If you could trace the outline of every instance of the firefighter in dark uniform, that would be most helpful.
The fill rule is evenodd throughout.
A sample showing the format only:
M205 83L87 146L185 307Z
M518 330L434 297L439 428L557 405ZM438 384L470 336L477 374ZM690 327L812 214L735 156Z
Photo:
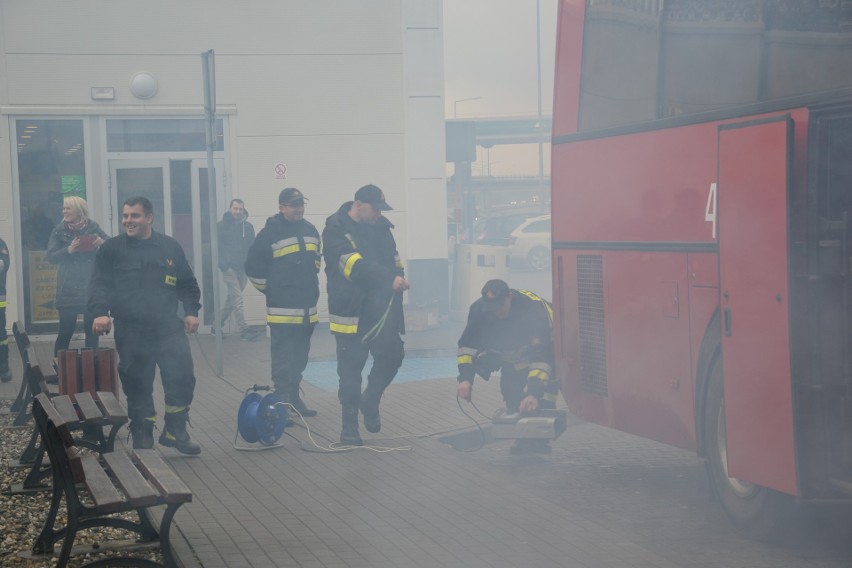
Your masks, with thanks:
M391 230L393 226L381 213L390 209L380 188L374 185L366 185L357 190L354 201L345 202L337 212L327 218L322 236L328 288L330 330L335 335L339 384L338 396L342 406L342 424L341 443L348 445L362 445L358 424L359 407L363 415L365 428L372 433L381 429L379 405L383 392L395 377L404 359L404 348L400 334L405 334L402 306L402 293L409 288ZM373 364L368 376L366 389L361 393L362 373L369 353L373 355Z
M189 408L192 401L196 382L187 334L197 331L200 294L199 287L180 244L172 238L153 231L153 210L151 202L142 196L127 199L122 208L122 223L127 233L108 240L98 251L90 283L88 306L94 318L93 331L97 334L108 334L111 328L110 315L115 321L115 342L119 357L118 371L127 400L130 429L135 450L153 448L153 430L156 420L156 412L152 395L155 375L155 367L159 366L165 397L165 426L159 439L161 445L175 448L184 454L197 455L202 450L190 437L186 430ZM185 315L182 321L178 316L178 302L182 303Z
M471 305L466 326L458 343L458 397L467 401L471 400L474 377L478 375L487 380L493 371L501 371L500 387L508 413L528 413L540 409L554 409L559 387L558 382L552 378L553 360L552 328L553 316L551 304L529 291L510 289L507 283L501 280L490 280L483 287L482 296ZM550 447L546 440L518 440L512 452L549 452Z
M6 292L6 283L10 260L9 250L4 240L0 238L0 381L5 382L11 381L12 377L8 361L9 354L8 339L6 332L6 309L7 305Z
M300 396L300 384L308 361L311 339L318 318L316 305L319 297L320 237L314 225L304 219L306 197L297 188L285 188L279 195L279 214L269 218L249 249L245 267L246 274L253 285L266 296L267 318L271 333L271 373L274 386L282 401L291 403L302 416L315 416L318 412L307 407Z

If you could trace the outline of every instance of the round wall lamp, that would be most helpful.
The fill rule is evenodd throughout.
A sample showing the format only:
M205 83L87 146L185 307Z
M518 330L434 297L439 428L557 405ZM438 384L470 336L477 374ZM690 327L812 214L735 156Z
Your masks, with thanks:
M158 81L154 76L146 72L140 72L133 75L130 80L130 89L134 96L140 99L149 99L155 96L158 90Z

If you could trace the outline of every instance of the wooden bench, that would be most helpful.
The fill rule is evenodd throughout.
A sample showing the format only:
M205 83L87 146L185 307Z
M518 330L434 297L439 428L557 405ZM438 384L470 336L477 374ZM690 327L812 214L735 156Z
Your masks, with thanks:
M22 376L21 385L17 396L10 408L9 412L16 415L12 425L17 426L24 425L28 418L32 399L36 392L31 391L25 376ZM26 372L26 350L31 347L30 341L25 331L24 323L17 321L12 325L13 336L20 355L22 360L24 373ZM48 384L56 384L58 380L56 373L45 374L45 379Z
M52 554L54 546L59 540L63 541L57 568L63 568L67 566L78 531L101 527L115 527L136 533L141 541L158 542L163 558L162 565L144 559L121 557L121 565L158 566L177 566L169 538L173 517L181 505L192 501L192 494L188 488L154 450L134 450L130 455L122 451L104 453L100 458L82 453L60 409L72 403L69 395L61 395L51 398L44 394L37 394L33 406L33 413L53 468L53 490L49 511L43 527L32 549L33 554ZM148 517L148 508L166 505L158 530ZM67 525L56 528L57 517L62 500L66 503ZM115 515L135 511L135 521Z
M121 426L129 422L126 410L112 392L95 391L94 393L82 392L56 398L56 407L69 430L77 434L76 443L81 447L87 448L101 454L113 451L116 437ZM45 446L38 427L34 425L33 433L18 462L30 468L29 472L23 483L14 485L10 489L11 494L50 489L46 481L52 473L51 465L44 462ZM30 384L30 391L52 397L58 396L49 392L47 383L41 372L33 347L29 345L24 354L24 380ZM109 428L107 435L103 435L105 427Z

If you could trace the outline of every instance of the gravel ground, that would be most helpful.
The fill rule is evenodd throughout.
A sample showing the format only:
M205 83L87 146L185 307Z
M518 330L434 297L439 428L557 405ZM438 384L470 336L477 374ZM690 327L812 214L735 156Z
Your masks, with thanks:
M20 556L21 552L29 551L42 527L49 505L50 491L19 495L8 495L9 488L15 484L22 483L27 474L27 470L7 467L10 461L18 458L25 447L31 433L32 421L26 427L18 428L11 427L12 417L7 414L0 414L0 566L52 567L56 565L56 558L35 560L25 559ZM132 534L118 529L96 529L78 532L75 544L93 544L110 540L127 540L133 538ZM68 566L75 567L109 555L105 553L72 556ZM161 558L159 551L148 551L135 554L160 562ZM0 411L6 411L12 402L4 399L0 404ZM60 511L59 523L64 525L64 501ZM57 554L61 546L61 542L54 547Z

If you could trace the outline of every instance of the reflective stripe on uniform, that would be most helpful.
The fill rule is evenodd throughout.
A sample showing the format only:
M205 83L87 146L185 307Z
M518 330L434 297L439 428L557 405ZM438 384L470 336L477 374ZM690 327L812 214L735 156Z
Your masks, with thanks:
M0 340L0 346L8 345L8 337L4 338L5 339Z
M355 263L363 258L359 252L353 252L346 255L341 255L339 263L339 268L343 275L347 280L351 280L351 273Z
M305 250L310 251L319 252L320 242L318 238L314 237L305 236L303 239L305 243Z
M542 394L542 400L552 402L556 402L557 400L557 394L555 393L550 393L546 392Z
M464 364L472 364L473 360L473 356L477 353L476 349L464 347L459 347L458 350L457 362L459 365Z
M306 310L304 309L281 308L269 307L267 310L267 322L271 324L300 324L305 323L306 313L308 322L313 323L318 323L317 308L313 307Z
M300 251L300 245L298 239L292 236L291 238L283 239L272 244L271 246L273 253L273 257L277 258Z
M172 414L181 412L187 409L187 406L174 406L166 405L165 409L165 413L168 414Z
M329 319L329 323L330 331L343 334L356 334L358 330L359 317L346 317L330 314Z
M401 269L405 268L404 267L400 257L397 253L394 258L396 268Z
M547 311L550 320L551 326L553 322L553 313L552 306L546 301L537 295L529 291L523 290L516 290L520 293L528 297L533 300L541 302L545 307Z
M249 277L249 280L256 289L260 291L264 291L266 289L267 281L265 278L255 278Z

